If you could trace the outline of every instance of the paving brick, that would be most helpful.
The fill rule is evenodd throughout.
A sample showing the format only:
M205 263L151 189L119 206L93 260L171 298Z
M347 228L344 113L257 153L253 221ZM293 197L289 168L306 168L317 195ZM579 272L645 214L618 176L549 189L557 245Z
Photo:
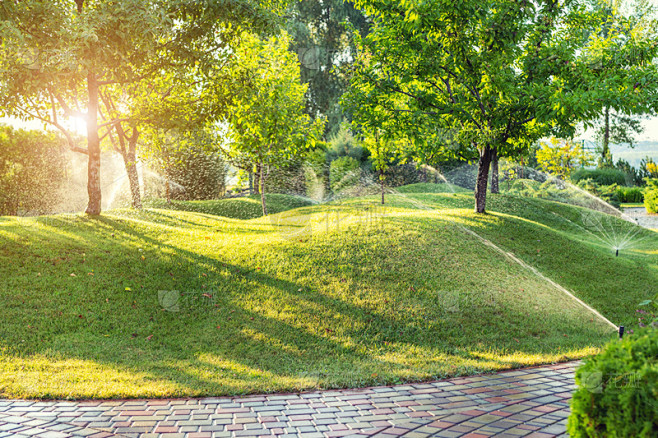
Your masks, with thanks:
M108 436L112 433L124 433L126 437L184 436L191 438L245 436L301 436L307 438L318 436L374 436L385 438L404 434L406 438L433 436L469 436L473 438L484 436L516 437L525 435L545 438L565 435L571 392L575 389L573 375L577 362L552 366L409 385L391 386L358 390L341 390L283 395L260 395L235 398L209 397L200 399L67 402L0 401L0 435L46 436Z

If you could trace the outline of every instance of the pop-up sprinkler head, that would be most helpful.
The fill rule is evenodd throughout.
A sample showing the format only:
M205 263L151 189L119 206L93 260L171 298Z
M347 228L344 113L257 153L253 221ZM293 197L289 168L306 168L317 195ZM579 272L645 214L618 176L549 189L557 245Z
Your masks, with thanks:
M619 255L619 250L620 249L616 248L616 257L620 256Z
M623 338L624 332L624 326L619 326L619 339L621 340Z

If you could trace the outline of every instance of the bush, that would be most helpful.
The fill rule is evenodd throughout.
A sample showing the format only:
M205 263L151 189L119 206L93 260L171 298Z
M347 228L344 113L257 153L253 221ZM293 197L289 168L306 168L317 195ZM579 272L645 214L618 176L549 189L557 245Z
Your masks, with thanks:
M576 372L576 383L578 387L572 398L568 429L571 437L654 437L658 435L658 330L647 329L630 336L621 341L612 341L604 349L602 353L586 361Z
M586 180L582 180L576 185L580 188L603 200L616 208L620 207L621 202L618 196L618 189L620 188L617 184L607 185L600 185L594 181L588 179Z
M644 194L642 189L638 187L618 187L615 193L618 200L622 203L642 203L644 200Z
M330 182L331 190L335 193L337 193L344 189L359 183L360 169L359 162L355 159L348 156L344 156L332 161L330 167Z
M68 162L66 154L66 143L62 138L48 132L28 131L4 126L0 126L0 215L35 215L55 212L62 199L61 190L65 184Z
M300 162L290 162L289 164L278 168L270 167L267 172L265 193L271 193L298 195L305 195L306 191L304 169Z
M574 172L571 176L572 181L575 183L589 179L600 185L604 186L616 184L621 185L632 185L632 177L623 171L616 169L606 168L604 169L580 169Z
M340 129L329 141L326 154L329 161L332 161L345 156L353 158L361 164L366 162L370 155L369 151L361 145L357 138L355 138L347 124L342 124Z
M646 209L648 213L658 213L658 179L653 179L647 178L647 187L644 192L644 204Z
M226 183L227 165L218 154L209 152L197 147L192 147L177 151L168 170L168 174L172 182L185 189L172 195L174 199L189 201L190 200L201 200L218 199L224 195Z
M398 187L413 184L420 183L423 175L415 165L411 163L404 164L392 165L385 171L386 181L386 185L390 187Z

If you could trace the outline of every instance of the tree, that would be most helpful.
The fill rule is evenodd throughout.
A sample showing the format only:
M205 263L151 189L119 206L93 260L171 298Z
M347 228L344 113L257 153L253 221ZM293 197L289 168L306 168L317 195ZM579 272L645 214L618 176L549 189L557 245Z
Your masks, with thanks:
M482 214L486 208L486 195L490 164L496 156L513 157L540 138L551 134L567 137L573 136L576 122L592 119L606 105L639 110L657 106L655 100L647 98L658 84L654 59L658 45L641 39L620 41L594 38L601 15L577 1L558 2L553 0L530 1L472 0L455 3L432 0L399 3L373 0L360 0L355 3L374 19L370 34L359 42L360 52L345 103L353 111L356 122L374 127L387 126L415 139L414 144L420 149L428 146L425 136L451 135L457 148L452 152L464 158L479 160L475 194L475 211ZM581 53L590 46L614 57L616 69L598 69Z
M353 60L355 49L349 37L352 28L364 36L368 33L368 21L361 11L355 8L352 1L336 0L306 0L291 3L290 10L291 19L288 23L287 29L291 37L291 50L298 54L300 62L302 83L308 84L306 111L312 118L319 117L327 119L325 132L329 137L339 130L344 117L343 110L340 106L340 99L349 85L346 74L346 68Z
M540 169L546 172L564 179L568 178L575 169L579 167L584 167L591 164L593 157L584 150L581 145L570 140L560 139L553 137L546 141L541 141L541 148L537 151L536 156Z
M158 76L171 67L212 61L215 54L225 48L225 43L244 25L267 28L275 22L269 7L281 7L273 1L253 2L236 1L152 0L125 0L119 1L83 0L67 1L25 0L0 2L0 38L4 44L0 55L0 106L4 113L21 118L40 120L64 133L72 150L88 155L88 214L96 215L101 213L100 163L101 141L115 130L119 141L133 142L127 149L127 170L135 169L131 147L135 145L138 134L134 121L121 116L113 118L108 110L104 120L100 121L103 95L108 96L110 87L121 88ZM72 116L86 121L87 148L79 146L65 121ZM130 133L123 127L119 125L125 122L130 123ZM132 172L131 181L132 186L137 172Z
M600 119L596 121L595 137L601 146L599 160L600 166L612 166L613 162L612 156L610 150L610 144L626 145L633 148L636 136L644 132L641 120L636 117L616 112L609 107L605 107L603 111L603 115Z
M598 36L602 38L612 40L612 44L621 37L642 38L651 38L656 35L650 18L655 17L656 7L645 0L608 0L598 4L602 11L602 25ZM601 166L613 167L613 162L610 150L610 144L628 145L630 148L634 147L635 136L641 134L644 130L640 117L632 112L632 108L626 108L624 112L616 111L607 104L603 109L603 113L595 121L595 136L601 146L600 151L601 155L599 162ZM617 65L604 53L595 53L594 57L602 55L598 61L598 68L605 68L609 66L614 69ZM630 8L633 12L629 18L623 17L621 10Z
M348 156L343 156L336 159L331 162L329 175L331 191L337 196L341 191L358 184L360 177L360 168L359 163L355 158Z
M244 35L242 43L237 49L231 64L232 81L230 85L234 92L227 113L226 121L230 127L230 144L228 153L229 157L249 158L255 165L259 181L263 215L268 215L265 201L267 168L280 168L313 145L314 141L320 136L324 121L319 119L314 122L304 112L306 85L301 85L298 61L293 53L288 50L290 42L286 34L264 40L250 35Z

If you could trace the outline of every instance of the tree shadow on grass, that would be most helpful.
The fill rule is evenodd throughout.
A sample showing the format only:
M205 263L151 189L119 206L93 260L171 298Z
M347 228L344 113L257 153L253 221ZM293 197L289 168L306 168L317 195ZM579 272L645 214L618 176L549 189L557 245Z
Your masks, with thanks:
M224 387L221 391L239 393L269 388L260 374L281 374L284 378L290 376L289 381L271 384L293 390L301 376L319 374L336 357L348 358L354 363L366 363L376 368L381 362L345 342L311 332L302 324L295 325L290 318L277 319L241 305L241 295L258 288L274 291L283 297L290 295L289 302L297 302L295 312L302 318L310 317L324 308L339 308L353 319L363 317L350 307L310 291L306 300L298 300L296 293L303 285L264 274L251 267L239 266L159 242L134 230L128 222L107 218L100 218L79 224L81 239L72 243L67 233L59 234L54 229L33 229L30 238L45 243L44 251L54 255L64 248L83 249L87 251L84 263L71 263L69 270L87 270L95 274L84 278L84 283L73 289L67 284L72 279L55 269L43 274L58 273L60 277L35 289L30 298L36 300L50 289L73 290L72 299L90 304L77 307L70 320L46 334L42 333L14 351L24 356L46 352L62 357L83 359L142 372L151 368L155 378L163 378L187 388L187 392L212 393L213 379L203 378L199 374L211 375L226 372L227 367L199 363L198 356L215 356L217 360L236 364L233 370L244 383L233 387ZM209 267L217 268L218 290L226 292L211 303L174 313L162 312L155 289L161 287L170 290L219 293L203 284L207 279L198 275ZM152 364L183 360L192 371L162 372L163 366L145 367L143 363L125 355L133 349L134 342L142 342L139 355L147 354L153 358ZM107 291L103 278L118 270L125 272L121 279L133 285L130 291L124 290L124 284L114 285L114 290ZM164 284L157 280L148 283L147 273L171 273L171 280ZM104 254L127 253L136 252L133 260L104 260ZM101 248L88 248L87 244L98 240L98 235L107 236L111 230L116 238L104 239ZM149 261L141 261L136 246L157 248L148 253ZM164 249L173 250L174 258L158 259L154 254ZM52 303L54 312L58 306L66 306L67 297ZM107 344L106 334L112 338L113 352L102 347ZM30 325L38 327L46 324L36 316ZM193 371L198 366L206 370L203 374ZM257 307L262 297L256 296L253 304ZM8 324L6 334L16 328ZM143 340L154 334L148 344ZM185 351L184 358L175 353ZM258 382L250 388L248 381Z
M11 252L25 259L37 255L49 257L41 267L42 279L16 297L9 290L3 294L6 322L1 328L5 346L25 359L42 354L54 358L90 361L113 370L145 375L144 390L128 393L87 382L91 386L67 383L73 397L168 395L210 395L289 390L319 386L342 387L439 377L521 364L508 356L516 352L541 355L554 348L583 346L584 340L537 343L531 332L561 323L560 317L533 311L498 314L494 305L478 295L478 285L460 285L469 275L456 275L468 265L448 264L450 255L463 250L458 237L439 220L414 219L400 224L422 231L421 236L392 234L382 241L377 234L355 234L353 227L304 244L276 241L259 249L282 264L259 269L255 262L236 263L208 250L204 254L191 250L189 246L164 243L127 220L101 217L30 229L31 247L6 239ZM184 292L200 301L182 303L178 312L166 312L157 297L160 290ZM444 308L436 294L438 286L460 291L459 312ZM34 266L26 263L15 268L0 267L1 274L35 278ZM162 393L149 393L149 382L155 380L171 385ZM443 257L451 278L437 270L436 259ZM72 253L64 266L50 264L50 259ZM515 343L504 330L520 330L521 343ZM494 351L486 360L474 358L472 353ZM477 250L468 254L476 266L482 256ZM404 258L404 253L420 246L423 251ZM570 327L567 333L579 334L581 328ZM529 317L542 323L522 324ZM63 389L48 396L63 397ZM342 287L330 287L327 283L337 282ZM69 277L69 271L77 272L77 277ZM307 262L295 269L301 259ZM94 376L78 377L92 381Z

